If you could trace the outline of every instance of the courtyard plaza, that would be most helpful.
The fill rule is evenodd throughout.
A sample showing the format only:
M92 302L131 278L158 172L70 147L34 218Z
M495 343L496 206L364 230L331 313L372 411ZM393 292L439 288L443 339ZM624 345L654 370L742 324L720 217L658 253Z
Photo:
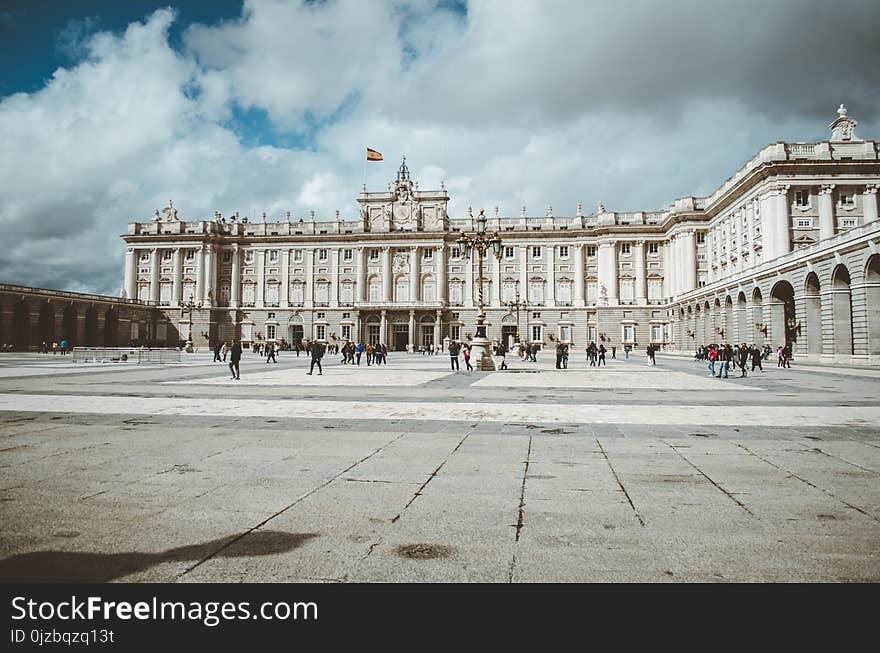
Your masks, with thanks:
M781 370L773 357L746 378L710 379L705 362L658 354L656 367L648 366L642 350L589 368L584 352L572 352L567 370L556 370L552 346L532 364L509 354L507 372L451 372L449 357L389 352L387 366L341 365L341 355L326 355L323 375L308 376L309 357L282 351L276 365L246 350L238 382L207 350L183 356L181 364L74 363L66 356L12 353L0 357L0 580L58 580L152 582L722 582L879 581L880 573L880 370L812 365Z

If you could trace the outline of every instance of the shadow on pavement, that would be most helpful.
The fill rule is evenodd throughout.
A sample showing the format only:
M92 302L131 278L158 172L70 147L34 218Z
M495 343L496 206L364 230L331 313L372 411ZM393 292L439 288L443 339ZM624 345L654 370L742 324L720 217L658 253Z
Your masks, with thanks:
M200 561L210 557L242 557L268 555L288 552L301 546L318 535L313 533L289 533L281 531L257 531L244 536L238 535L220 538L199 544L178 547L155 553L136 552L107 553L56 551L40 551L16 555L0 561L0 582L107 582L167 562Z

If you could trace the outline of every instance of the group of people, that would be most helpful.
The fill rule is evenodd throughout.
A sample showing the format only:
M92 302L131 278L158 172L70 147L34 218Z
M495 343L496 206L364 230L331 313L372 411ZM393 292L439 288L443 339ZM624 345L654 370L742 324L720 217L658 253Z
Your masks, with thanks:
M387 365L387 357L388 351L387 346L383 343L378 343L374 344L370 343L365 344L348 341L342 346L341 351L343 356L341 362L343 364L361 365L361 359L365 356L367 366L384 364ZM339 353L339 347L337 346L336 351L331 353Z
M694 359L708 361L707 367L711 376L718 378L728 378L732 365L734 373L738 367L743 378L749 374L747 368L750 364L752 373L756 368L764 372L762 362L770 351L765 348L761 348L755 345L748 345L744 343L737 345L732 345L728 343L722 344L711 344L707 346L701 346Z
M470 361L471 359L471 346L464 342L454 341L450 341L448 348L448 352L450 356L451 369L454 371L460 371L458 356L460 355L463 357L466 367L466 371L473 371L473 367Z
M50 343L46 341L42 341L39 349L40 353L48 354L49 353L65 355L72 349L66 339L63 339L59 341L53 341ZM3 351L14 351L13 345L4 345Z

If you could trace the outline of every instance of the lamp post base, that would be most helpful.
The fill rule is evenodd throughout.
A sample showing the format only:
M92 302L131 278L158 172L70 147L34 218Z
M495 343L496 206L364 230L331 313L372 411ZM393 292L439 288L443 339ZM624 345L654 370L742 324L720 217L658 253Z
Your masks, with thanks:
M486 337L476 337L470 342L471 352L471 359L475 361L476 369L480 371L495 371L496 369L493 357L491 355L491 343Z
M194 351L194 347L193 342L191 339L187 339L185 347L185 351L188 353L193 353Z

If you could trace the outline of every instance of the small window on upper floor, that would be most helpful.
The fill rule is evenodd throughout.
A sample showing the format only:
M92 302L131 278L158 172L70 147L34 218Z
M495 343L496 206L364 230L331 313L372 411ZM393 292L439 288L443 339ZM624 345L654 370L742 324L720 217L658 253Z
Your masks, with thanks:
M150 257L150 253L146 251L141 253L140 258L141 261L149 261Z
M353 257L353 250L351 249L344 249L343 252L343 261L351 261Z
M510 246L505 246L504 251L504 256L506 259L510 259L514 258L514 247Z
M855 202L854 201L854 196L852 192L840 192L840 204L843 206L853 206Z
M186 249L185 258L186 260L190 261L194 259L195 255L195 251L191 249L187 250Z
M533 312L532 315L532 319L536 320L541 319L541 313L539 312Z
M303 254L302 250L296 249L297 250L293 250L293 258L294 262L302 262L303 258Z
M539 246L532 246L531 249L531 255L533 259L540 259L541 257L542 248Z
M318 249L318 260L321 261L327 261L328 259L328 250L324 249L320 249L319 251Z
M451 248L450 253L452 258L455 259L459 259L461 256L461 251L460 247L456 246L455 246Z
M696 236L696 240L697 244L704 244L705 242L705 232L697 232Z
M630 254L631 248L631 247L630 243L622 243L621 246L621 253L625 255L626 255Z
M423 250L423 260L427 261L431 261L433 260L433 256L434 250L431 248L427 248Z
M279 258L279 254L278 250L269 250L268 253L268 259L269 263L278 263Z
M231 260L231 252L227 252L229 251L223 253L222 261L225 263L229 263Z
M244 254L244 259L245 263L249 264L253 263L254 259L254 251L252 250L247 250Z
M597 249L596 246L587 246L587 256L590 257L595 257L597 253Z
M379 249L374 248L370 250L369 257L371 261L375 261L379 260L379 256L380 252Z
M649 254L657 254L659 250L659 246L657 242L652 242L648 244L648 250Z
M567 246L560 246L559 249L559 254L560 258L568 258L569 254L569 247Z
M808 190L796 190L795 193L795 205L799 207L805 207L809 206L810 194Z
M162 256L162 260L165 261L170 261L172 257L172 251L170 250L163 250Z

